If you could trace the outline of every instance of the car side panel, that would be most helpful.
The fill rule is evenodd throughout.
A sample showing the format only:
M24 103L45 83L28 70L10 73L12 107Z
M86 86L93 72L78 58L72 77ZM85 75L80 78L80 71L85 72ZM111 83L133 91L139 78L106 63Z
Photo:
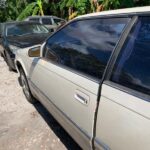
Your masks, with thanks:
M47 96L29 80L29 85L32 93L42 104L51 114L61 125L66 131L69 135L71 135L74 140L83 148L81 149L85 149L85 150L89 149L89 141L90 141L89 137L87 137L85 133L78 128L63 112L59 109L58 108L57 106L53 104Z
M123 150L146 150L150 149L150 141L149 143L150 135L150 103L141 99L124 92L120 90L109 85L103 84L98 113L98 115L96 127L96 137L95 141L96 149L102 149Z

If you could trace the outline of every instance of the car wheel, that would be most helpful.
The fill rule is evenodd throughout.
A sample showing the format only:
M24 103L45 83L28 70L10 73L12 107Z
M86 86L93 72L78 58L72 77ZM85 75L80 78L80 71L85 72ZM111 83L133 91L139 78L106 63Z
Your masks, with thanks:
M1 54L0 54L2 58L3 56L2 52Z
M20 73L20 78L21 84L23 91L24 94L27 100L31 103L32 103L32 104L37 102L37 101L33 96L30 90L26 76L23 70L21 68Z
M9 68L9 71L12 71L13 69L11 66L11 59L8 53L6 51L5 53L5 60Z

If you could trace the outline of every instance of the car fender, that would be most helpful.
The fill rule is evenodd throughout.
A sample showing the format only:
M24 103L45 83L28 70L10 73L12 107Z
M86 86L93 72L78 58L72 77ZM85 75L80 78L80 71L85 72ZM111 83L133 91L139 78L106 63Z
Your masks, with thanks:
M21 58L17 58L16 60L15 58L15 65L18 73L20 73L20 71L18 67L18 63L17 65L18 62L21 66L26 76L28 76L27 70Z

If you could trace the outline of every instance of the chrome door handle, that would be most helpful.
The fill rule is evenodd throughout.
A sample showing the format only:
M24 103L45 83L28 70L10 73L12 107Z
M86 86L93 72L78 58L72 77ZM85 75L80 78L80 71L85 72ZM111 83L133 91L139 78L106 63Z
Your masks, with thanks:
M77 90L74 96L75 99L81 103L85 105L88 105L89 101L89 96L84 93L82 93L82 92Z

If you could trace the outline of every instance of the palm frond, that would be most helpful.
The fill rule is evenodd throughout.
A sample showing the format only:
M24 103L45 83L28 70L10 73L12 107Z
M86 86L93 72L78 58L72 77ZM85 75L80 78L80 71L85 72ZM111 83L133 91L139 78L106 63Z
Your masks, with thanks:
M27 6L17 18L17 20L22 20L31 15L32 15L34 9L37 4L36 2L33 2L27 5Z

